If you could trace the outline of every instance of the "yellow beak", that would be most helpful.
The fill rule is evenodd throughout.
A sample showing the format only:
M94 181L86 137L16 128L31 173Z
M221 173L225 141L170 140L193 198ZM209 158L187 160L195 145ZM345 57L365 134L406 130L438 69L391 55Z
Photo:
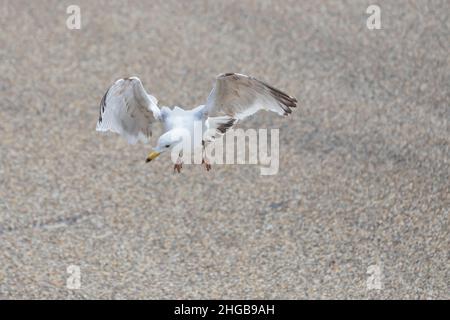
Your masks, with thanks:
M153 151L151 152L150 152L146 160L147 163L153 160L161 154L158 152Z

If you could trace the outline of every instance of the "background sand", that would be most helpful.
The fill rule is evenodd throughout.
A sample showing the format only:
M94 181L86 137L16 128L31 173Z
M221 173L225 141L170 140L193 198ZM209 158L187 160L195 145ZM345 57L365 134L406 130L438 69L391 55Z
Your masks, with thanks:
M0 0L0 298L350 298L449 298L449 207L450 29L450 1L377 1L382 10L382 30L371 31L366 28L366 8L373 1L130 1L126 6L123 1L10 1ZM167 155L150 164L144 163L150 145L129 146L116 135L102 136L95 132L99 101L109 85L118 78L136 74L163 105L197 106L205 101L215 75L226 71L254 75L299 98L300 106L287 120L262 113L240 125L244 128L280 128L280 174L261 177L258 166L215 166L209 174L202 167L186 166L181 174L173 175L173 166ZM66 29L66 7L76 2L81 8L82 30ZM67 266L73 264L81 267L81 290L66 289ZM367 290L368 266L381 266L383 290Z

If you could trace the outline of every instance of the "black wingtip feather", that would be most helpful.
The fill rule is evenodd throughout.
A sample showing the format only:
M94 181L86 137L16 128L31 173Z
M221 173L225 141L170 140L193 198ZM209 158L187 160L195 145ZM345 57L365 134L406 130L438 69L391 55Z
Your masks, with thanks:
M284 115L287 116L292 113L291 107L292 108L296 108L297 106L297 99L288 95L280 90L266 83L261 81L261 82L270 92L273 97L277 100L279 104L285 112Z
M268 86L273 97L277 100L279 104L285 112L284 115L287 116L292 113L292 112L291 108L296 108L297 106L297 99L293 97L289 96L283 92L270 86Z
M100 105L99 122L100 123L102 123L102 115L105 111L106 103L106 98L108 94L109 90L110 89L108 89L102 98Z
M236 123L237 119L231 118L230 120L218 126L217 129L219 132L223 134Z

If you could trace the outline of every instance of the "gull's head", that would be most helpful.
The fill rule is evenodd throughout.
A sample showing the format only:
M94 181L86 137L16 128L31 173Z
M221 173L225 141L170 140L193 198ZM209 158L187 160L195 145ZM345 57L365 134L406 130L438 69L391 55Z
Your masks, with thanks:
M162 153L171 150L175 146L182 142L184 137L186 133L182 130L174 129L165 133L159 137L158 142L156 147L152 148L152 152L150 152L145 162L149 162L153 160L157 157Z

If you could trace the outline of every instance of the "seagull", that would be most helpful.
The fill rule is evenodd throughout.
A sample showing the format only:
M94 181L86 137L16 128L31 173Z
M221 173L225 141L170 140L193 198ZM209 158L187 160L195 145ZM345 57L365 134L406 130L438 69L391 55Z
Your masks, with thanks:
M105 93L100 104L100 114L95 130L102 132L110 131L120 134L131 144L139 142L148 143L152 132L152 127L158 122L163 124L164 132L158 139L157 144L147 156L146 162L152 161L161 154L170 150L191 138L192 148L196 150L202 150L202 162L208 172L211 168L211 164L204 154L205 146L222 136L239 122L261 110L270 111L282 116L288 116L297 105L297 99L255 78L246 75L235 73L225 73L217 76L213 87L205 104L190 110L186 110L176 106L171 109L165 106L159 107L157 99L146 92L141 81L138 77L130 77L117 80ZM207 131L209 135L192 140L195 122L202 124L202 129ZM174 166L174 171L180 172L183 164L181 151Z

